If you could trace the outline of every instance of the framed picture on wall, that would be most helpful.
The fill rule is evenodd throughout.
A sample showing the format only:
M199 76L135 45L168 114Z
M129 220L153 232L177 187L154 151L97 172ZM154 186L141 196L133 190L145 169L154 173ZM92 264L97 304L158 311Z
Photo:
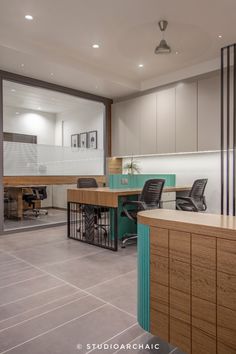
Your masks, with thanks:
M87 148L88 142L87 143L88 138L88 134L85 132L86 133L82 133L79 135L80 147L81 148Z
M74 134L72 135L71 136L71 147L78 148L79 146L79 136L78 134Z
M88 148L93 149L97 149L97 131L92 131L88 132Z

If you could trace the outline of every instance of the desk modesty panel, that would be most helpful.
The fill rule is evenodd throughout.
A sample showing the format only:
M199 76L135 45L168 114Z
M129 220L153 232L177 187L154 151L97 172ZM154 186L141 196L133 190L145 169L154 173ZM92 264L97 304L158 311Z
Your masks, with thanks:
M187 354L231 354L236 353L236 217L159 209L151 211L140 212L138 218L138 320L141 326L146 330L177 346Z

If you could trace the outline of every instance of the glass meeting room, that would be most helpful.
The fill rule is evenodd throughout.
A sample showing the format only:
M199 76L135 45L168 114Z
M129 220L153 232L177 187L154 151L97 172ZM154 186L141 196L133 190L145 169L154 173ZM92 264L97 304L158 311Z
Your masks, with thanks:
M3 85L3 169L4 191L4 231L66 223L67 217L67 189L76 187L77 177L85 175L98 176L104 175L104 133L105 107L103 103L94 101L47 89L4 80Z

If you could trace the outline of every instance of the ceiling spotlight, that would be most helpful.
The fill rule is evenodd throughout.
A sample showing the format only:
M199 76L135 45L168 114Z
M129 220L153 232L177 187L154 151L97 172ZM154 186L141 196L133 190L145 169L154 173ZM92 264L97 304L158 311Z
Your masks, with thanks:
M171 50L170 46L169 46L164 38L164 33L168 25L168 21L164 20L162 20L158 22L159 27L161 32L162 32L163 37L159 44L155 49L155 54L168 54L172 51Z
M39 110L41 110L41 107L36 108Z
M22 68L26 65L22 63L21 66Z
M54 76L54 73L52 72L51 71L50 76Z
M16 90L15 89L11 89L11 92L16 92Z
M29 15L25 15L25 19L29 20L29 21L33 20L33 16L28 14Z
M180 53L177 51L174 53L177 55Z
M14 113L17 115L19 115L19 112Z
M218 38L221 39L222 37L222 35L218 35Z
M138 68L143 68L144 65L142 64L137 65L140 67Z
M99 45L98 44L94 44L91 46L95 49L98 49L99 47Z

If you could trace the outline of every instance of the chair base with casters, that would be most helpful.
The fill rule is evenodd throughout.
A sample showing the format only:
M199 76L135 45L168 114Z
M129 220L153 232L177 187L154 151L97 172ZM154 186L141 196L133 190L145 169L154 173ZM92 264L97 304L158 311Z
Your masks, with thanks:
M120 216L126 217L137 225L137 216L138 212L146 210L157 209L161 207L161 198L165 181L164 179L153 179L146 181L139 199L138 201L127 201L123 203L123 210ZM137 234L125 233L121 240L121 248L125 248L126 243L130 241L137 240ZM130 207L129 209L126 207Z
M23 194L23 199L25 202L29 207L30 208L24 211L24 216L33 216L38 217L41 215L48 215L48 210L39 208L36 207L36 203L41 201L47 198L47 194L46 187L33 187L35 188L30 188L28 191Z

